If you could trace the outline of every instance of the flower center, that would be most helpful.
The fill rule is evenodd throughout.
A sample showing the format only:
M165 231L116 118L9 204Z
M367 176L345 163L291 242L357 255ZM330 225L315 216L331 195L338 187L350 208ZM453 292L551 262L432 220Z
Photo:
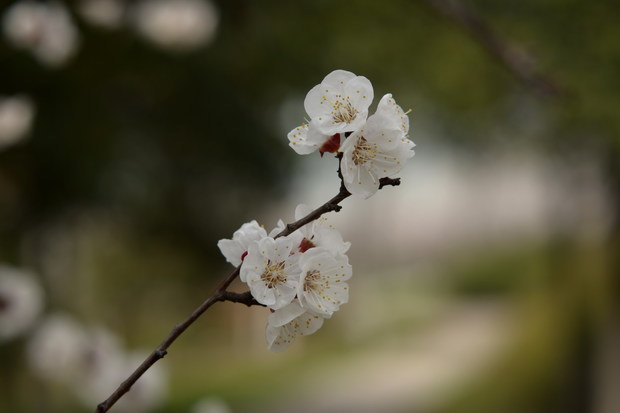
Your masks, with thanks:
M269 289L273 288L280 284L286 282L287 277L284 271L285 267L285 262L273 263L272 264L270 260L261 276L261 280L266 284Z
M305 292L317 290L319 288L320 272L317 270L311 270L306 273L306 274L303 287Z
M364 137L360 137L355 145L352 155L353 161L356 166L363 164L375 158L377 151L377 145L374 143L369 143Z
M312 248L316 246L313 241L307 238L303 238L300 244L299 249L300 252L303 253Z
M325 141L321 147L318 149L322 157L325 152L331 153L333 153L337 152L340 146L340 134L333 134L329 139Z
M350 123L355 119L358 112L356 108L347 100L345 101L341 100L337 100L333 105L332 117L335 123Z

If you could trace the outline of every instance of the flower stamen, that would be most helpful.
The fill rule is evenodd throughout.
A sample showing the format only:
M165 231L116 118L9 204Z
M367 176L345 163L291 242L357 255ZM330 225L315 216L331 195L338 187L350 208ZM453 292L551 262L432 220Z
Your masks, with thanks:
M357 142L354 149L352 153L352 158L355 165L358 166L372 160L376 157L378 151L377 144L373 143L369 143L363 136L358 138Z
M319 289L319 282L321 278L321 273L317 270L311 270L306 273L304 280L303 288L305 292L315 291Z
M275 288L277 286L286 282L287 278L285 271L285 263L283 262L276 263L272 264L270 260L265 268L264 272L261 276L261 279L266 285L269 289Z
M342 100L338 100L332 104L333 111L332 112L332 118L335 123L350 123L357 117L358 111L347 99L346 102Z

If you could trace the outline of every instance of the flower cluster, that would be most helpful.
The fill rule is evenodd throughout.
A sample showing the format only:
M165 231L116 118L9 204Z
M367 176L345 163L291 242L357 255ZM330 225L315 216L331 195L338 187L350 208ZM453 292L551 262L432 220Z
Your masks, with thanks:
M218 246L228 262L239 268L239 279L247 284L253 299L271 310L266 329L268 348L274 351L285 350L298 336L312 334L320 328L326 318L330 318L349 298L348 280L353 273L346 254L350 246L332 226L327 224L323 217L310 222L288 234L282 221L269 233L255 221L244 224L233 235L232 239L219 240ZM344 186L339 195L354 195L364 198L370 197L380 188L382 178L389 178L401 171L406 160L412 157L414 144L409 138L409 120L407 115L389 94L384 95L378 104L376 112L368 117L368 110L375 94L369 79L343 70L336 70L325 77L321 83L308 92L304 104L310 120L288 133L291 148L304 156L319 150L319 154L335 153L340 162L339 175ZM312 216L312 210L300 204L295 211L296 222L309 222L301 218Z
M271 309L266 330L268 348L274 351L281 351L288 347L298 336L310 335L321 327L325 318L329 318L340 306L348 301L348 286L346 282L353 274L346 255L351 243L344 242L339 232L322 218L306 225L286 236L279 237L275 236L284 229L284 223L280 221L277 227L269 233L255 221L245 224L233 234L233 238L220 240L218 246L227 261L236 266L240 265L240 280L247 284L255 300ZM306 205L299 205L295 212L295 218L300 219L312 211Z
M364 198L372 196L379 188L381 178L390 177L400 172L406 161L414 155L414 144L409 138L409 120L407 115L388 93L382 97L374 114L368 117L368 109L373 99L374 94L372 86L368 79L343 70L336 70L326 76L321 83L310 90L305 98L304 105L310 120L291 131L288 135L291 147L299 154L306 155L318 150L322 156L324 152L337 153L341 160L341 171L344 185L351 194Z

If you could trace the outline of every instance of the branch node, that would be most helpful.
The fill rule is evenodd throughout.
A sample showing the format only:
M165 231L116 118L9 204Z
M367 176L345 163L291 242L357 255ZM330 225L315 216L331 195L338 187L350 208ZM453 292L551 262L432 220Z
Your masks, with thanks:
M399 186L401 182L399 178L391 178L385 177L380 179L380 182L379 189L383 188L385 186Z
M326 205L326 210L329 211L339 212L342 208L343 207L339 205L334 203L329 203L327 204Z
M257 306L264 306L264 305L256 301L249 290L243 293L239 293L227 291L225 291L222 295L221 301L228 301L236 303L240 303L245 305L249 307L256 305Z
M168 354L166 350L157 350L156 352L156 356L158 359L162 359L163 358Z

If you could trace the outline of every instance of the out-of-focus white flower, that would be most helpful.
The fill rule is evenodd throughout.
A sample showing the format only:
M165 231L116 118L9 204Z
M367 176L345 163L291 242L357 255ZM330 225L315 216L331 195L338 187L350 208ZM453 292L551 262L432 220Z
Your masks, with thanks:
M217 245L221 252L229 263L236 267L242 262L243 256L248 250L249 245L267 236L267 231L254 220L250 222L243 224L240 229L234 232L232 239L223 239L219 241Z
M296 290L299 280L299 268L297 264L298 255L292 255L293 239L289 237L281 237L277 239L267 237L251 244L240 271L240 279L248 284L253 297L260 303L275 309L282 308L291 302L296 294Z
M35 374L44 379L51 379L64 381L75 377L79 367L81 355L88 342L87 334L78 323L68 316L59 314L47 317L38 327L29 340L27 353L29 363Z
M298 287L297 295L302 307L309 309L325 317L330 316L339 309L340 305L347 303L349 298L349 288L346 282L352 276L352 269L345 255L334 255L331 251L321 248L312 248L300 256L299 267L301 271L301 281Z
M30 339L28 350L29 361L35 373L43 378L59 380L68 383L79 383L83 385L102 375L109 366L119 362L123 353L119 340L113 333L101 327L94 327L86 328L69 316L61 314L57 314L48 317L38 328Z
M115 407L126 412L135 413L152 411L164 401L167 395L168 373L164 363L159 362L154 365L133 385L131 389ZM125 358L124 367L117 379L112 389L107 392L108 395L124 380L140 365L147 356L147 352L131 352Z
M0 149L13 145L26 137L31 130L33 121L35 114L35 107L31 99L23 95L17 95L10 97L0 97Z
M414 155L414 143L407 138L408 124L403 121L402 116L404 112L394 102L390 94L384 96L379 104L377 112L371 116L363 127L349 136L341 147L343 154L341 162L341 169L345 186L352 194L364 198L370 197L378 190L380 183L380 178L391 176L401 171L406 161Z
M89 23L103 28L114 29L119 27L123 22L125 11L125 3L121 0L81 0L77 9L81 16Z
M99 326L84 327L69 316L57 314L49 317L41 324L30 339L28 347L28 361L34 373L43 379L58 381L70 387L80 401L89 406L94 405L109 396L116 388L135 368L144 358L144 354L134 353L125 353L117 336L109 330ZM148 411L160 403L166 394L166 370L161 362L152 368L133 386L131 390L116 406L120 411L133 412Z
M189 413L232 413L231 408L221 399L217 397L213 396L209 396L199 400L192 408Z
M79 45L79 35L66 9L61 3L55 2L40 3L29 0L16 1L3 15L3 26L6 37L17 47L30 51L42 63L51 67L60 67L75 54Z
M322 152L337 152L343 134L356 131L364 124L368 115L368 108L372 101L374 94L372 86L368 79L343 70L335 70L326 76L320 84L312 88L306 96L304 103L305 109L311 119L308 123L294 129L288 134L289 144L298 154L308 154L318 150Z
M196 49L209 43L214 37L218 23L218 16L217 11L210 1L206 0L143 0L135 5L132 15L135 28L145 39L162 48L173 51L187 51Z
M295 299L291 304L272 313L269 317L266 329L266 336L268 348L273 351L279 352L284 350L293 343L298 336L304 336L312 334L318 330L323 324L324 318L319 315L305 309Z
M148 355L143 352L134 352L127 354L118 353L116 358L110 359L99 369L82 381L81 385L75 388L78 396L85 406L95 405L109 396L135 369ZM115 406L118 411L134 413L152 411L165 399L167 392L167 371L164 363L156 363L132 386L130 391L121 398Z
M28 330L34 323L42 310L43 304L43 293L41 288L32 275L18 269L5 266L0 266L0 342L2 342L18 336Z

